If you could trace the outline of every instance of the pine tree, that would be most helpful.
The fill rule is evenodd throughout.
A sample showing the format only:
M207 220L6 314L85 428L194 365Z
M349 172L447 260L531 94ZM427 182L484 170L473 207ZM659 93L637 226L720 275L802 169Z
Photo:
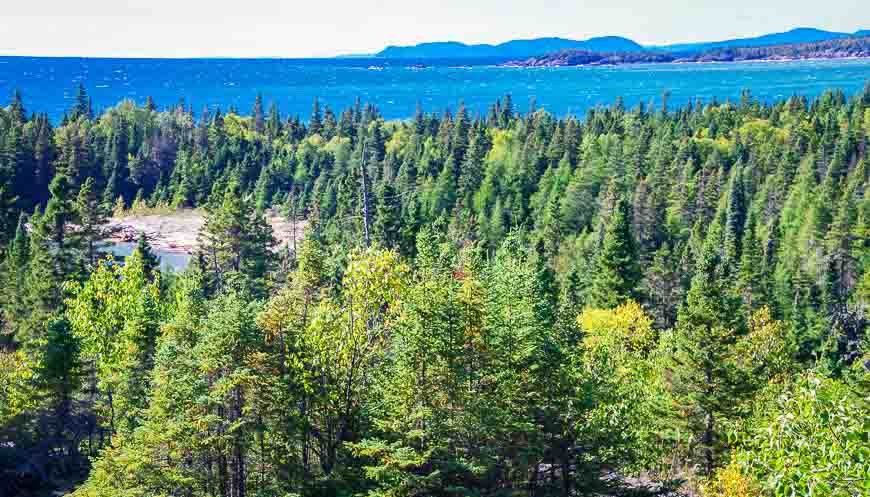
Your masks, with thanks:
M200 243L200 252L207 262L208 270L216 280L218 289L230 288L237 283L249 285L248 289L262 292L267 274L273 269L274 255L271 250L275 244L270 225L266 221L263 213L255 211L250 201L241 196L239 183L233 180L225 190L221 201L210 207L204 224L198 236ZM236 281L241 277L245 281Z
M596 261L596 271L593 277L589 304L599 308L613 308L635 296L637 285L641 277L634 240L630 229L631 223L630 213L628 203L622 198L618 198L612 216L606 228L602 245Z
M94 177L88 177L80 189L75 204L75 209L79 227L77 234L84 246L82 267L93 268L100 255L99 249L102 242L107 236L108 213L104 204L99 201L96 191Z
M27 299L28 290L27 286L27 277L30 253L30 240L25 226L27 219L23 211L20 215L14 238L12 239L0 264L0 309L6 333L0 334L0 349L4 348L21 339L22 329L26 324L30 311Z
M81 117L87 119L91 119L93 118L91 106L91 102L83 83L79 83L75 106L73 108L70 113L70 119L75 120Z
M53 276L53 282L57 287L56 303L60 303L59 287L69 279L76 278L80 273L80 262L81 236L73 230L72 226L80 221L77 212L70 179L62 174L58 174L52 181L50 188L50 198L42 215L33 220L34 232L39 240L39 244L46 250L51 252L53 261L51 264Z
M253 116L254 130L259 133L263 133L265 130L265 120L263 104L262 99L262 95L258 93L255 101L252 113Z
M373 228L374 234L374 239L379 242L382 247L387 248L397 248L400 242L401 214L401 206L399 196L396 190L391 183L386 182L381 184L378 190L376 215Z
M733 272L741 258L741 245L744 226L746 222L746 212L747 208L745 199L742 168L738 165L733 176L729 193L724 238L724 250L723 263L727 271Z
M674 337L670 369L671 381L671 392L681 411L685 413L684 421L694 437L694 442L701 452L701 460L705 474L710 474L725 443L722 431L726 420L734 415L744 394L744 382L735 369L736 340L741 333L739 302L732 296L721 276L720 259L714 244L707 244L703 250L685 302L680 310Z
M311 135L320 134L322 130L322 119L319 101L316 97L313 102L312 111L309 122L308 130Z
M152 248L144 232L140 232L134 252L141 259L145 275L152 280L157 273L156 272L160 267L160 260L157 255L153 252Z

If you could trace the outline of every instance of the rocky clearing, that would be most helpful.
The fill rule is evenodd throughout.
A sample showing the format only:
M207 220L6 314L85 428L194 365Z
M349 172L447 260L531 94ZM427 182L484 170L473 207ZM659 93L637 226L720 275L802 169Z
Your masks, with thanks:
M205 212L198 209L184 209L168 214L158 214L130 215L111 219L109 224L112 234L108 241L119 242L133 242L137 240L140 233L144 232L149 241L157 251L192 254L199 245L197 238L198 233L205 221ZM292 245L294 230L293 224L273 211L268 211L266 215L280 248L288 244ZM306 221L296 222L295 235L297 240L302 240Z

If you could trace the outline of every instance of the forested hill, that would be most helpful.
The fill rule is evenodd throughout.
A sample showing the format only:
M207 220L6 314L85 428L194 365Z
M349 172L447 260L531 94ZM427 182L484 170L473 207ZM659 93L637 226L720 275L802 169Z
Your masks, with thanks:
M746 92L738 102L696 102L680 108L623 105L621 100L578 117L557 118L539 109L520 114L508 95L480 117L461 107L439 116L420 110L410 121L384 121L372 105L336 111L315 103L310 122L285 117L261 100L244 116L233 109L195 114L182 104L163 109L124 102L95 117L84 88L58 128L18 95L0 113L0 495L40 495L73 489L77 497L314 495L435 496L645 495L644 490L710 497L797 495L865 495L870 492L867 307L870 302L870 199L867 195L870 83L862 93L760 102ZM99 252L109 211L157 212L196 206L207 211L194 264L182 275L161 272L145 237L120 265ZM276 251L264 208L309 221L305 239L294 251Z
M458 42L440 42L424 43L412 46L391 46L376 54L377 57L410 59L419 58L503 58L526 57L545 54L561 50L572 49L608 52L617 51L636 51L643 50L642 46L633 41L626 38L615 36L593 38L586 40L573 40L562 38L539 38L527 40L513 40L496 45L484 44L469 45Z
M870 56L870 36L864 37L853 37L816 42L752 47L737 47L715 48L695 53L683 53L658 51L630 52L599 52L583 50L565 50L543 56L535 57L522 61L509 62L504 65L530 67L576 66L593 65L614 65L644 63L732 62L819 59L865 58Z
M390 46L374 55L377 57L414 59L419 58L459 58L466 57L481 58L485 57L514 58L540 56L565 50L572 50L602 53L661 52L683 54L696 54L713 50L729 48L746 48L813 43L855 37L862 37L870 35L866 29L850 33L829 31L813 28L802 27L779 33L772 33L759 36L707 42L686 43L655 46L643 46L630 39L619 36L604 36L591 38L587 40L575 40L553 37L538 38L526 40L513 40L499 44L479 44L473 45L452 41L423 43L410 46Z
M767 34L755 37L733 39L709 42L703 42L667 45L659 47L648 47L653 50L660 50L683 53L694 53L723 48L739 48L771 46L791 44L810 43L853 37L868 36L867 30L851 33L827 31L815 28L801 27L784 32Z

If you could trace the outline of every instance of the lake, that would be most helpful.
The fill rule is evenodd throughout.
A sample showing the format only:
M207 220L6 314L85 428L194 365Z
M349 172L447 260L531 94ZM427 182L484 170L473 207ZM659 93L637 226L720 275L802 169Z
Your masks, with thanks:
M161 264L161 270L171 270L177 272L182 272L187 268L192 259L192 255L182 252L173 252L152 248L153 251L160 260ZM136 242L106 242L102 248L103 252L110 253L117 257L125 257L131 255L137 244Z
M297 115L307 119L315 97L336 110L352 105L356 97L375 104L387 119L412 117L418 100L428 112L456 108L461 100L472 110L483 113L498 98L510 92L518 109L524 112L533 96L539 106L558 115L581 114L593 106L611 103L620 95L629 107L641 101L659 101L664 90L670 91L670 105L681 105L692 99L737 99L743 89L750 89L755 96L766 101L798 94L812 97L829 88L839 88L851 94L861 90L870 76L870 60L827 60L751 63L675 64L558 68L519 68L497 67L463 59L437 61L424 68L414 67L422 61L372 59L105 59L0 57L0 103L17 88L21 89L27 110L47 112L55 122L72 106L79 82L85 83L97 112L128 98L141 103L150 95L161 109L175 104L182 98L198 113L204 106L227 108L234 106L244 114L249 113L258 92L263 94L265 103L276 102L283 115Z

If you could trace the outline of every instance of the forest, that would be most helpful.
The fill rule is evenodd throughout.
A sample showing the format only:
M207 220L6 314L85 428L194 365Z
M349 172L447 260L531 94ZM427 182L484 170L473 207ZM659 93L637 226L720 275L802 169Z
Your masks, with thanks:
M851 36L849 37L812 42L757 46L730 46L688 51L613 51L609 52L574 49L567 49L523 60L508 62L502 65L524 67L542 67L641 64L770 61L814 59L870 58L870 36Z
M870 340L866 333L870 295L870 198L869 194L870 81L863 92L761 101L746 90L738 101L705 101L669 109L667 98L629 108L620 100L576 116L555 117L531 104L521 111L507 94L481 116L464 108L385 121L374 106L361 104L336 112L315 99L309 120L286 116L261 97L250 110L208 108L195 112L182 101L165 107L124 101L96 116L83 86L61 123L28 109L17 91L0 113L0 495L100 497L481 496L608 496L679 495L713 497L870 496ZM192 265L181 274L162 269L145 235L126 259L106 255L107 219L129 211L170 212L191 207L207 212ZM266 211L307 223L303 240L279 250Z

